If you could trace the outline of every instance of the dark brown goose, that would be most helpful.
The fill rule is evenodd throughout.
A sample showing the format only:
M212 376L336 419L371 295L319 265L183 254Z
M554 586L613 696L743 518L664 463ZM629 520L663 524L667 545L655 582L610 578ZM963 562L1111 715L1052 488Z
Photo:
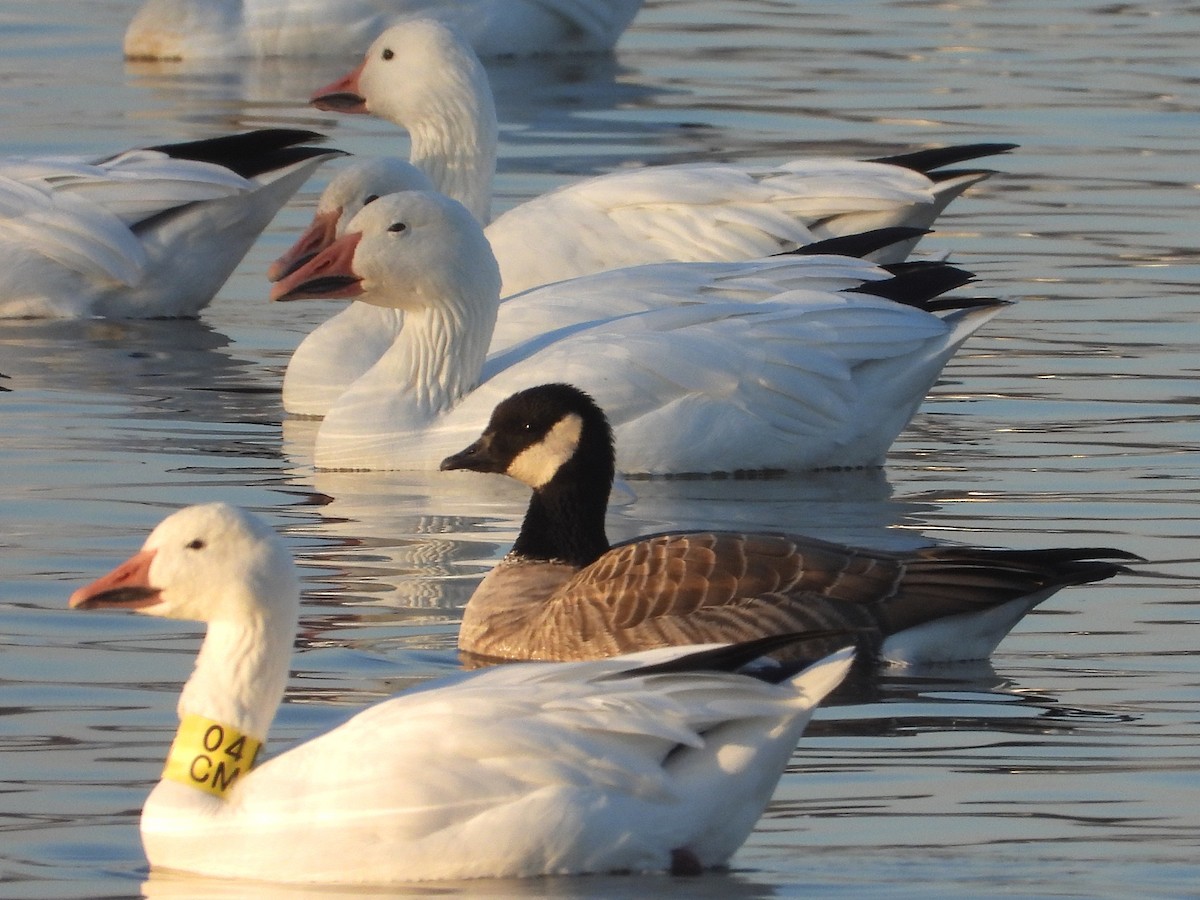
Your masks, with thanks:
M458 640L461 652L496 659L585 659L668 645L746 640L772 634L819 629L853 629L862 635L861 652L892 665L986 659L1009 631L1030 610L1063 587L1103 580L1127 570L1118 561L1140 558L1110 547L1015 550L946 546L896 552L846 546L794 534L713 532L662 533L609 546L604 521L614 473L614 442L606 417L587 394L569 385L551 383L515 393L496 407L483 435L468 448L442 461L441 468L508 474L534 489L529 507L513 549L485 578L468 603Z

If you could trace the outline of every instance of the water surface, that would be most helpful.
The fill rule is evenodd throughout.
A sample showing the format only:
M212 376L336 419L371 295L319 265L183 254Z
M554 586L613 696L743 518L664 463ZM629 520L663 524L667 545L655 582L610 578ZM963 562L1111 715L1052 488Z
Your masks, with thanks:
M886 470L757 481L642 482L611 512L610 536L701 525L785 528L888 547L954 540L1009 546L1119 546L1155 561L1145 575L1064 591L1020 624L988 663L897 674L820 712L760 825L727 874L701 879L556 879L387 892L469 896L712 897L1010 896L1103 897L1194 895L1199 877L1197 571L1195 558L1200 334L1195 314L1199 7L1192 3L1123 4L900 0L651 0L611 57L491 65L503 127L497 206L501 209L573 177L635 164L695 159L776 160L807 154L870 156L956 141L1018 141L1021 151L994 161L1001 174L955 202L925 246L980 274L977 292L1020 301L967 344L891 453ZM455 667L454 634L465 598L514 537L527 495L514 483L436 475L315 473L303 458L304 425L285 421L277 390L290 350L335 304L268 304L263 272L308 220L331 164L281 214L199 322L0 322L3 436L0 446L0 895L7 897L250 896L246 888L148 876L137 837L137 810L157 775L174 726L174 701L198 643L195 626L65 611L66 595L132 552L163 514L183 504L223 498L258 510L283 532L305 569L306 597L294 677L272 741L276 748L338 718L348 709ZM352 62L186 67L123 64L117 48L132 0L0 2L0 153L94 153L257 126L312 126L355 154L404 153L407 142L385 123L313 112L302 100Z

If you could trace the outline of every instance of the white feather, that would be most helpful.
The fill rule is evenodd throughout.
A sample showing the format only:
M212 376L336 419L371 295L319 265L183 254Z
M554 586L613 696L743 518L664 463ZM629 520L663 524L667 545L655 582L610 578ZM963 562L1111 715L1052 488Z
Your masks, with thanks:
M442 458L470 442L500 400L522 388L548 381L570 381L592 394L608 413L617 434L619 471L641 473L709 472L736 469L789 469L878 464L952 354L998 307L939 316L876 297L844 291L888 273L859 259L801 257L742 263L670 263L592 275L539 288L498 303L496 266L480 227L462 206L438 194L411 192L384 197L360 211L341 240L276 286L277 297L304 283L309 271L329 275L329 260L354 258L346 274L361 277L362 301L404 313L403 325L389 350L336 400L317 431L315 457L318 467L340 469L434 469ZM816 289L794 289L812 268Z
M22 158L0 161L0 317L193 317L207 305L271 219L321 162L340 153L334 150L276 167L250 179L215 163L176 158L157 150L134 150L96 161Z
M432 22L411 22L388 31L375 42L357 79L337 87L361 91L368 109L410 130L413 160L427 172L395 159L355 161L338 173L321 195L313 225L272 268L279 274L338 235L370 198L406 190L426 190L428 182L463 203L482 221L500 268L504 297L552 282L601 271L666 261L734 261L760 258L824 238L893 225L928 228L952 199L984 176L975 172L936 183L924 174L899 165L832 158L796 159L774 167L695 163L621 171L575 182L516 206L488 223L498 131L486 72L453 32ZM333 398L368 369L384 333L393 339L402 327L402 318L372 306L353 305L305 338L289 366L283 397L285 409L300 415L324 416ZM874 254L882 262L901 261L916 243L915 238ZM358 335L365 348L349 358L338 349L349 335ZM379 57L384 46L396 54L385 63Z
M289 749L239 778L222 798L170 779L161 781L144 804L140 829L153 868L274 882L366 883L669 869L673 851L686 850L705 867L724 864L743 842L763 810L817 703L843 679L852 659L846 650L775 686L740 675L699 672L621 676L640 665L681 657L698 648L674 648L586 663L513 665L453 677L372 706L329 732ZM180 715L199 715L263 738L282 695L299 606L298 581L281 543L265 526L233 507L217 504L180 510L159 524L135 559L72 596L72 606L102 607L111 587L158 589L157 600L140 612L208 622L208 634L180 702Z

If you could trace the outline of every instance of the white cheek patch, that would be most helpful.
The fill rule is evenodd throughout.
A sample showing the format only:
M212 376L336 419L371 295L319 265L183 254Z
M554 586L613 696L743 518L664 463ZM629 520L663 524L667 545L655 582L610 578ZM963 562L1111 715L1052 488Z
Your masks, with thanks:
M506 471L508 475L535 489L540 488L551 480L560 468L574 453L578 445L582 427L582 420L577 414L571 413L556 423L541 441L527 448L515 457Z

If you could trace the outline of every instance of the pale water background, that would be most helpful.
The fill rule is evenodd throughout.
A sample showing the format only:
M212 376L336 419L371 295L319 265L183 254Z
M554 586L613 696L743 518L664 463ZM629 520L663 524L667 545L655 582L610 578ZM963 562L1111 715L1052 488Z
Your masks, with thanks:
M1021 151L993 162L1003 173L956 202L926 243L981 275L977 292L1021 301L967 345L891 453L886 470L756 482L646 482L610 516L613 539L652 529L706 525L797 529L840 540L899 546L942 540L1013 546L1114 545L1149 558L1148 575L1063 591L1017 627L988 664L884 677L873 700L858 696L819 713L767 813L728 873L699 879L593 878L466 885L464 896L980 897L1200 896L1200 639L1196 552L1200 381L1197 269L1200 4L895 0L650 0L611 58L492 66L502 122L499 209L577 176L632 163L696 159L777 160L804 154L871 155L960 141L1018 141ZM124 559L168 510L217 497L258 509L286 534L306 573L307 594L293 681L273 737L276 749L367 701L457 666L452 643L462 603L516 534L526 492L499 479L431 475L315 474L302 458L303 428L282 430L278 386L289 352L334 304L268 304L263 272L306 222L331 164L284 211L199 322L0 324L0 498L0 897L275 896L265 889L146 878L136 819L174 729L173 705L197 645L197 628L125 615L82 615L64 610L68 592ZM272 124L316 128L356 154L405 153L406 141L383 122L315 113L302 101L351 62L195 69L124 65L118 44L134 0L0 2L0 153L92 153ZM454 896L453 885L384 893Z

